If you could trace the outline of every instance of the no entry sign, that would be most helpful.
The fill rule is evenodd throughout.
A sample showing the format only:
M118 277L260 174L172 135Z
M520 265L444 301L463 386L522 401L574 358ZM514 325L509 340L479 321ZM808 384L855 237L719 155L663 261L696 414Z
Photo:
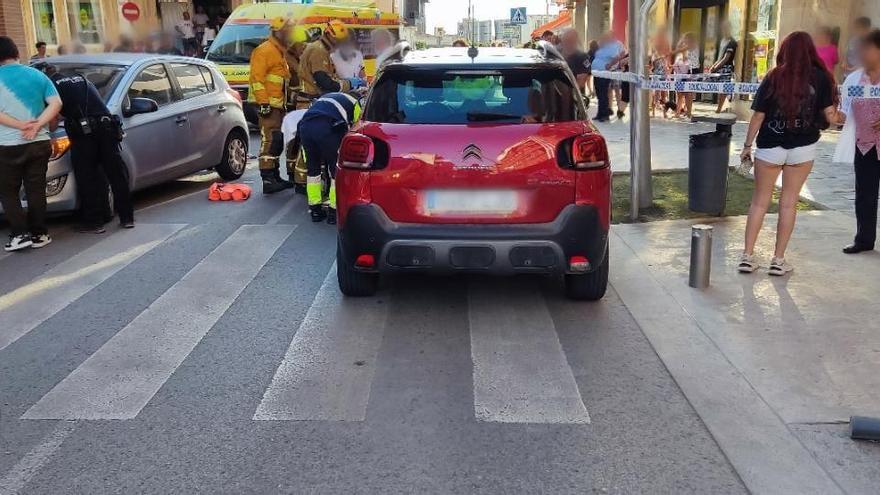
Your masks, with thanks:
M137 4L131 2L127 2L121 5L121 10L122 16L127 20L131 22L138 20L140 16L140 10Z

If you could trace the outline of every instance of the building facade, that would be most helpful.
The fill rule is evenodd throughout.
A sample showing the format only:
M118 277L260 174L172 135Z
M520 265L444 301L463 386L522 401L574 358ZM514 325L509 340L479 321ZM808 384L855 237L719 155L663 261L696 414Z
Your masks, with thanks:
M759 81L775 64L776 48L783 38L794 31L814 32L821 26L829 27L839 34L840 57L843 56L852 21L859 16L869 16L876 25L880 26L880 0L657 0L651 14L650 24L652 32L661 26L665 27L675 41L685 33L693 33L699 38L702 67L707 68L717 59L720 42L719 26L724 19L731 23L734 37L740 42L736 60L736 78L743 81ZM589 7L591 3L607 17L606 25L622 40L626 39L628 8L628 0L610 0L610 4L599 6L600 0L587 0L587 26L592 13ZM595 37L588 27L587 38ZM593 30L605 28L599 25ZM842 75L838 66L837 75Z
M49 54L57 53L58 46L82 43L90 51L101 51L106 43L114 44L123 34L135 37L142 37L160 30L172 30L175 23L182 18L183 11L193 13L197 5L204 7L209 15L215 16L230 12L243 3L253 3L253 0L0 0L0 34L11 37L18 44L23 56L30 56L35 52L34 45L39 41L47 42ZM403 0L375 0L378 9L389 12L400 12ZM424 12L423 6L428 0L415 0L416 7ZM347 0L318 0L319 3L346 3ZM130 20L132 11L138 12L137 18ZM129 18L122 13L124 5ZM420 21L424 24L424 16L420 15Z

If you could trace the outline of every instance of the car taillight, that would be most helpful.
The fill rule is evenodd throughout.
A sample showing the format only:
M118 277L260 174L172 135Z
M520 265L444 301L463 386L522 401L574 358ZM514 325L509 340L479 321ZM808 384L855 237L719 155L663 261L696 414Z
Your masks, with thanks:
M572 143L572 163L575 169L593 169L604 168L610 166L607 148L604 138L600 135L596 134L588 134L576 137Z
M62 156L69 150L70 146L70 141L69 137L65 136L60 137L56 138L51 141L52 151L50 161L59 159Z
M236 90L231 88L227 88L226 90L227 94L228 94L234 98L239 104L241 106L243 102L241 94Z
M373 166L374 152L374 148L373 141L368 137L361 134L350 134L345 136L340 146L339 159L339 166L352 169L369 169Z

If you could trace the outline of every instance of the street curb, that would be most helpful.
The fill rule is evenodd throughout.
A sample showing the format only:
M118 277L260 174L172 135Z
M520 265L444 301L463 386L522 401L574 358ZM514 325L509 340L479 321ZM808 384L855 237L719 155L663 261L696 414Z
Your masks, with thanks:
M656 279L634 251L613 228L610 241L612 254L611 284L678 385L750 491L757 494L840 494L844 492L793 434L779 417L699 326L697 322Z

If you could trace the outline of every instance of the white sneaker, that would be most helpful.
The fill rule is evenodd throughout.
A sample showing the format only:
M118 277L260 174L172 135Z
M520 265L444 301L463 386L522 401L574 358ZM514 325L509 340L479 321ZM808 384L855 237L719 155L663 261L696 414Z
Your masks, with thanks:
M33 243L30 234L23 234L16 236L10 236L9 242L5 243L4 250L10 252L21 250L30 247Z
M32 243L31 247L35 249L41 248L47 245L52 242L52 238L47 234L43 234L41 235L36 235L32 236Z
M741 273L752 273L757 270L758 266L754 255L743 253L741 256L737 269Z
M787 274L793 271L794 267L784 259L780 258L773 258L769 267L768 274L774 276L782 276Z

